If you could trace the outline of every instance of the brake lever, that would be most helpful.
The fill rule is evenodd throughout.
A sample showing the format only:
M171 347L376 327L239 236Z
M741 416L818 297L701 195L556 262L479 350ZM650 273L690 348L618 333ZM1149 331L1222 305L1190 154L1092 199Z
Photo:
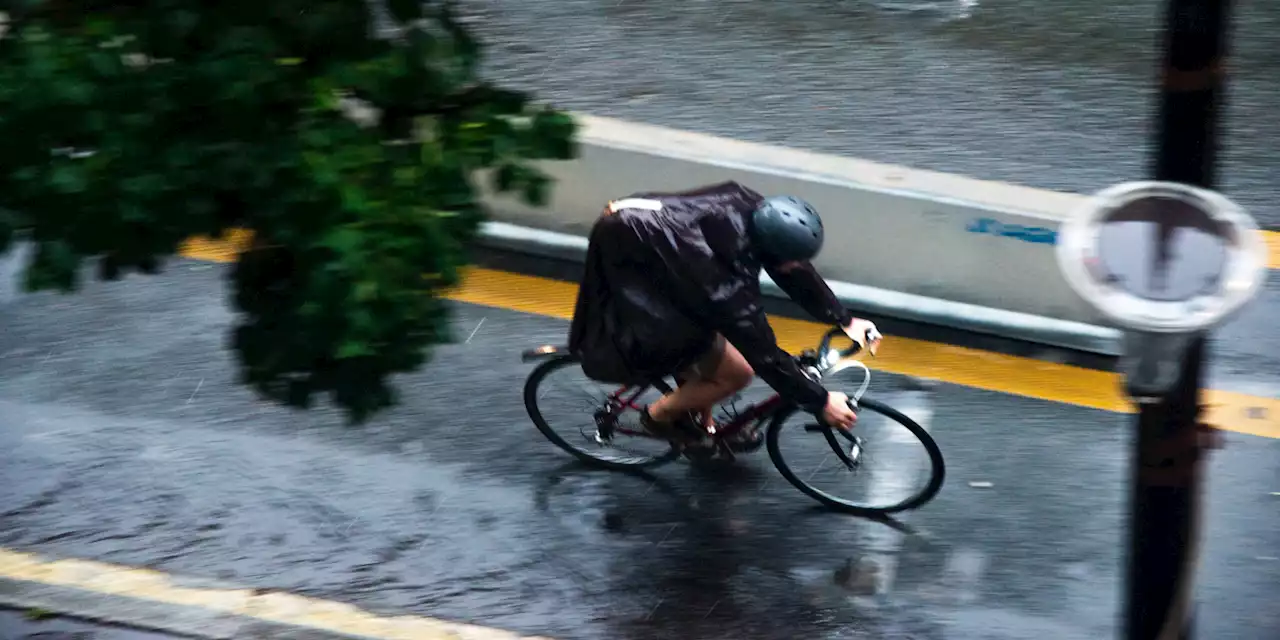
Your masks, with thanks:
M870 354L873 358L877 357L875 345L876 345L884 338L876 328L868 328L864 334L864 338L866 341L866 345L865 349L860 347L859 352L864 350Z

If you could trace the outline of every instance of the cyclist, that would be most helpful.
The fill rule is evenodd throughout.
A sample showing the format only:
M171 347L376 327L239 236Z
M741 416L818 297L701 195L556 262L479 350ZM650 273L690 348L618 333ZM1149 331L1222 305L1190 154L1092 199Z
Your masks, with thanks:
M799 198L784 196L768 198L735 182L726 182L679 193L641 193L608 203L591 231L585 267L570 330L569 348L579 356L585 373L595 380L620 384L646 384L656 378L674 374L681 386L642 410L640 423L652 433L677 440L700 435L691 415L700 414L703 427L711 425L713 407L746 387L756 373L782 396L836 427L850 428L856 419L843 392L829 392L802 372L792 357L779 347L763 308L759 280L761 267L794 300L819 321L843 327L853 340L874 350L880 338L873 323L851 316L809 262L823 246L823 224L814 208Z

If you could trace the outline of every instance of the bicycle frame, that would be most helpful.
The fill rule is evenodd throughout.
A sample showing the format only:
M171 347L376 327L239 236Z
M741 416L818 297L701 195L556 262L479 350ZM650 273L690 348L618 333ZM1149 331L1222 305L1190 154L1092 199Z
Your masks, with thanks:
M869 386L871 373L868 367L860 361L849 359L847 354L830 350L829 343L832 336L838 334L840 330L833 330L825 336L819 348L821 352L814 350L807 350L795 358L799 366L817 381L821 381L825 376L851 366L860 367L864 373L864 378L858 390L850 396L852 408L857 411L857 404ZM769 417L785 406L781 396L775 393L762 401L748 405L742 412L736 414L727 424L715 425L708 434L718 439L733 436L750 424ZM609 396L611 402L636 411L644 409L634 402L644 390L655 385L624 385ZM634 391L626 400L621 398L630 391ZM630 434L630 430L625 430L631 435L650 435L646 434Z
M780 395L775 394L760 402L751 404L725 425L716 425L714 432L707 434L719 437L732 436L748 425L760 419L771 415L782 406L783 401ZM626 385L621 387L609 396L609 400L618 403L624 407L639 411L644 408L635 404L635 399L646 389L653 385L637 386ZM623 400L622 396L633 390L635 391L627 399Z
M864 378L859 389L850 396L852 408L856 411L858 402L870 384L870 371L864 363L849 358L854 351L841 352L830 348L830 341L835 336L844 334L841 329L835 328L824 335L817 350L809 349L794 357L801 369L817 381L830 374L850 366L856 366L864 370ZM767 417L784 407L785 402L777 393L762 401L749 405L725 425L715 425L715 431L707 434L718 439L734 435L750 424ZM635 402L643 392L654 384L640 385L623 385L608 396L609 403L616 407L637 410L644 409ZM522 352L522 360L527 362L564 354L566 350L562 347L547 345ZM652 434L623 429L623 433L634 436L657 437Z
M727 425L717 426L715 436L720 437L730 437L754 422L771 416L785 404L780 395L775 394L760 402L749 405L740 413L733 418Z

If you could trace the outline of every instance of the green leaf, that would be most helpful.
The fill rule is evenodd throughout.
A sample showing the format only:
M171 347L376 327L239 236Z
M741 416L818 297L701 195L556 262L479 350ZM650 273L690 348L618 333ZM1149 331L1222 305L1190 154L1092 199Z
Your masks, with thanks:
M417 167L410 166L408 167L398 167L394 169L393 175L395 184L403 188L412 188L420 185L421 173Z
M349 184L340 189L341 200L343 208L350 212L358 214L363 212L368 209L371 205L362 189Z
M491 92L491 101L492 109L497 113L507 115L514 115L522 113L528 104L529 100L529 94L521 91L502 89L496 89Z
M375 352L366 344L360 341L350 340L343 343L339 348L336 354L336 358L341 359L346 359L370 356Z
M500 193L505 193L511 191L521 179L522 175L520 167L513 163L505 163L497 167L493 175L493 188Z
M88 180L82 165L73 160L58 163L53 167L50 177L50 182L55 192L64 195L72 195L84 192L88 186Z
M59 240L37 242L33 259L26 272L25 282L28 292L48 289L57 289L63 291L70 291L76 288L80 258L66 241Z
M480 59L481 49L479 42L456 20L456 2L452 0L441 0L437 15L437 19L441 25L453 37L453 51L456 57L456 61L464 76L473 77Z
M355 253L360 247L363 239L360 233L352 227L340 227L332 230L327 234L324 241L324 245L338 253L345 255Z
M537 171L530 171L525 175L522 190L522 195L525 202L531 205L541 207L545 206L548 202L551 181L549 177L542 173Z
M533 117L531 125L536 146L534 153L535 157L542 158L566 160L577 156L577 150L574 141L577 125L569 115L554 111L546 110L540 112Z
M120 66L120 58L115 52L111 52L101 50L89 53L88 60L93 70L98 76L112 76L116 74Z

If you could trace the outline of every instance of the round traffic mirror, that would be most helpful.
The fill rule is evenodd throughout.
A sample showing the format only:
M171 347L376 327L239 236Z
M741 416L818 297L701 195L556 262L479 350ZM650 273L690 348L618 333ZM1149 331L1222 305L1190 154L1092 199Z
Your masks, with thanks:
M1242 209L1220 194L1177 183L1138 182L1121 184L1098 193L1086 200L1060 230L1057 251L1059 265L1072 288L1103 314L1125 329L1159 332L1193 332L1218 324L1254 296L1265 275L1265 248L1253 220Z
M1220 288L1227 265L1227 258L1235 242L1230 226L1216 220L1199 208L1177 199L1162 197L1151 197L1130 202L1113 210L1100 221L1095 277L1140 298L1162 302L1183 301L1215 292Z

